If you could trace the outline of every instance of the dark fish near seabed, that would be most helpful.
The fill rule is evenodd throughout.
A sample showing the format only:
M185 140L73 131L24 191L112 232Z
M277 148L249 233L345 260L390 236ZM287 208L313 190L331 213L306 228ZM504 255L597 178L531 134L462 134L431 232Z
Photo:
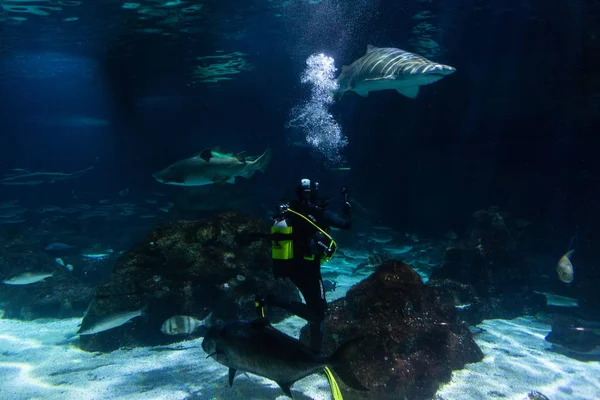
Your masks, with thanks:
M266 378L275 381L288 396L292 397L290 387L297 381L309 375L323 370L328 366L332 368L346 385L355 390L368 391L356 378L345 362L345 353L363 338L354 339L342 346L329 357L322 354L316 354L296 339L289 336L272 327L267 319L263 318L253 321L236 321L214 325L210 327L202 343L203 350L221 364L229 368L229 382L231 386L237 371L252 373Z

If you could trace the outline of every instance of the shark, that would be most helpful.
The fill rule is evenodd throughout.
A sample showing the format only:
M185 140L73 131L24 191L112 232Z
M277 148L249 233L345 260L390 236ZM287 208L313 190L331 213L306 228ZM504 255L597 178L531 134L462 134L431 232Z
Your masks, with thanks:
M36 185L48 183L53 183L64 180L78 178L95 167L89 167L85 169L71 173L49 172L32 172L22 169L16 169L8 176L0 180L0 184L7 185Z
M158 172L152 175L159 182L165 184L181 186L200 186L214 184L235 183L235 177L240 176L246 178L252 177L256 171L266 172L265 171L271 157L271 150L267 149L262 155L255 157L247 157L244 152L238 154L234 156L217 152L210 149L205 149L197 155L193 157L178 161Z
M418 96L420 86L431 84L456 71L454 67L433 62L419 55L396 48L379 48L368 44L366 54L348 66L343 66L337 81L339 89L333 94L337 97L341 97L347 92L352 91L364 97L368 96L369 92L392 89L409 98L414 99Z

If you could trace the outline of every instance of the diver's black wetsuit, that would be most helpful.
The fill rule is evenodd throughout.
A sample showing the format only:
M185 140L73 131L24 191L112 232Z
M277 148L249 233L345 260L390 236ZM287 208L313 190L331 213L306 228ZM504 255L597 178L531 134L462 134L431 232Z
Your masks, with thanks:
M327 306L320 268L320 255L313 239L318 231L313 225L294 213L287 211L283 216L288 220L293 228L294 252L294 259L283 266L274 265L273 271L276 278L289 278L301 292L307 304L299 302L285 302L270 296L265 300L267 304L282 308L308 321L311 329L311 348L316 351L320 351L323 332L325 313ZM344 212L341 216L317 206L309 202L291 201L289 208L305 216L322 229L327 232L331 226L342 229L349 229L352 224L349 204L344 204ZM314 259L306 259L305 256L310 258L314 254Z

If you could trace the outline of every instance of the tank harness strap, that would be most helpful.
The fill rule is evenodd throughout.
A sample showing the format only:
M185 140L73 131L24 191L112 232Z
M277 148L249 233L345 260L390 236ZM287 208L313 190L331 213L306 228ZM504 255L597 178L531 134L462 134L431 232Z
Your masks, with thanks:
M308 218L302 214L288 207L287 211L291 212L302 218L313 226L326 236L330 241L328 248L331 252L332 247L333 247L337 248L337 244L331 236L325 231ZM314 256L311 258L314 259Z

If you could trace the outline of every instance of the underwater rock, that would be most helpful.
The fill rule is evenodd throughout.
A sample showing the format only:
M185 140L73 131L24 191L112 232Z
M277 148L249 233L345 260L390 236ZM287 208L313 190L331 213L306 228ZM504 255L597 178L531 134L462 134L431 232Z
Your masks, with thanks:
M501 293L527 286L523 257L517 250L517 243L508 227L504 218L495 207L485 210L477 211L474 215L469 232L457 246L446 248L444 264L434 270L431 279L451 279L459 282L473 285L479 295L489 297Z
M537 391L532 391L528 393L527 398L529 400L549 400L549 398L543 394Z
M80 348L90 351L110 351L123 346L143 346L169 343L182 339L161 333L161 326L169 318L175 315L187 315L201 320L213 311L213 320L240 318L255 319L254 296L258 287L268 289L281 298L300 301L297 289L288 281L275 281L271 272L270 241L251 239L250 233L263 232L268 229L259 219L251 218L235 212L227 212L213 215L198 221L181 221L169 223L156 227L146 238L120 257L108 282L98 287L94 298L82 323L82 330L104 316L126 311L137 310L146 306L145 316L135 319L130 323L111 330L92 335L80 337ZM276 322L287 315L284 311L274 308L266 308L267 317Z
M477 325L485 319L511 319L526 315L534 315L539 312L546 309L546 298L541 294L529 291L503 293L488 297L479 296L472 285L446 279L429 280L427 285L434 290L441 304L446 307L454 307L457 311L458 318L470 325Z
M543 295L533 292L534 284L526 274L525 260L523 254L519 250L519 239L523 235L508 223L496 207L492 207L487 210L481 210L473 214L473 221L468 235L459 243L446 249L443 264L433 270L429 285L436 288L436 292L445 300L455 296L454 306L459 308L461 317L471 324L477 324L484 319L497 318L511 319L524 315L531 315L546 308L546 301ZM518 236L510 232L518 232Z
M389 260L379 266L373 274L350 289L345 297L332 303L327 316L323 350L328 354L343 343L360 336L366 337L361 346L353 351L349 358L352 369L361 383L371 390L365 394L351 393L352 398L379 399L431 399L441 383L450 380L452 371L463 368L465 364L482 360L483 354L475 342L466 324L459 322L453 308L443 308L438 301L435 291L423 284L419 275L405 263ZM309 330L303 327L300 340L309 341Z

